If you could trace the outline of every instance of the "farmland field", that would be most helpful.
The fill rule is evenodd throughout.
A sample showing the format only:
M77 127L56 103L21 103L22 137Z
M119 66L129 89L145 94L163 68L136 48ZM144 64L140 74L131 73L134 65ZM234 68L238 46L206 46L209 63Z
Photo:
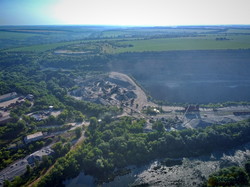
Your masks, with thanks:
M0 26L0 49L8 49L20 47L25 47L34 45L49 44L61 42L66 42L80 40L85 39L89 37L94 38L98 36L99 30L102 28L96 27L81 27L75 26L77 27L55 26L27 26L17 27L19 26L6 27L2 26L1 28Z
M113 53L133 52L156 51L190 50L210 50L233 49L246 49L250 48L250 30L245 28L244 29L236 28L227 28L213 27L209 28L205 27L189 28L190 27L172 28L135 28L95 27L50 27L39 27L14 27L0 28L0 48L4 51L14 51L18 52L22 51L37 52L42 52L60 47L72 45L84 42L92 42L92 46L98 46L99 50L99 53ZM104 42L100 46L100 41ZM76 51L77 47L73 46Z
M200 37L192 38L194 37L186 38L170 38L154 39L144 40L128 41L120 42L120 44L132 45L131 46L133 47L116 48L113 53L132 52L154 51L187 50L211 50L232 49L246 49L250 48L250 36L245 36L244 38L239 36L240 37L232 37L232 39L225 40L219 41L221 40L216 40L216 37Z
M14 40L25 39L29 37L36 36L37 36L36 34L26 33L18 33L12 32L0 31L0 39L16 39Z
M35 45L22 47L14 48L6 50L3 51L10 52L42 52L54 49L59 47L73 44L78 43L80 43L80 41L75 41L77 42L72 41L74 42L63 42L48 44Z

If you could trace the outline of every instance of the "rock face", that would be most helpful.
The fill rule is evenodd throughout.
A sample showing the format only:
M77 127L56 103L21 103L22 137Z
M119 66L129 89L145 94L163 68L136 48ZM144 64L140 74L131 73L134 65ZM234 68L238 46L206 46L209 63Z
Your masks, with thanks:
M187 159L184 159L182 165L178 165L170 167L168 167L161 165L157 167L153 165L146 171L145 171L139 175L137 179L133 185L136 186L141 186L145 185L152 186L166 186L170 187L183 186L199 186L203 184L206 179L206 173L211 173L208 171L202 171L202 169L204 169L209 165L213 165L214 169L219 168L219 162L213 161L204 163L204 162L199 161L191 162ZM212 168L208 168L209 171Z
M246 144L237 151L232 150L227 153L215 153L208 157L201 157L189 159L183 158L181 165L176 165L169 167L166 166L157 161L150 165L149 168L138 174L136 179L132 186L153 186L166 187L164 186L173 187L179 186L181 187L198 186L202 186L203 184L209 176L211 174L215 172L224 167L235 166L243 166L244 162L250 158L250 154L249 147L250 149L250 144Z

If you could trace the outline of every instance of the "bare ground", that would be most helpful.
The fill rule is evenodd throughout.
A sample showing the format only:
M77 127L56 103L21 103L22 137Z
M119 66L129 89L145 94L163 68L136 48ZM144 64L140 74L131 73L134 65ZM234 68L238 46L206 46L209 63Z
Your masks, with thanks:
M135 87L134 93L138 96L137 97L134 102L134 105L138 104L138 111L142 110L143 106L159 107L158 106L158 105L148 100L148 98L144 91L127 75L122 73L116 72L111 72L109 75L110 78L112 78L124 81L125 82L127 82ZM168 106L164 106L162 107L164 111L182 110L183 110L183 107ZM136 110L134 107L132 108Z

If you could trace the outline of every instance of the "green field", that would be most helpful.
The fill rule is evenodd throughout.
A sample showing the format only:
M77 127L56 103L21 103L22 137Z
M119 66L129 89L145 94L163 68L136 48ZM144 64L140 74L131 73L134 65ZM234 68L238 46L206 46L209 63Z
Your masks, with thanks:
M20 27L16 26L14 27L0 27L0 49L8 49L20 47L29 47L22 49L17 49L23 51L36 51L32 49L30 50L29 46L33 46L36 48L40 48L38 51L44 50L42 48L46 48L46 46L41 46L39 45L46 44L50 45L51 43L67 42L85 39L89 37L99 36L101 31L99 32L100 28L78 27L74 27L58 26L54 27L44 26L24 26Z
M55 50L55 49L60 47L60 49L64 49L64 46L68 51L68 49L71 50L71 49L74 51L81 51L82 49L82 45L84 45L86 44L82 44L85 43L88 45L87 43L92 42L93 44L91 45L99 45L99 42L102 41L106 41L106 39L104 40L86 40L88 41L80 40L66 42L62 42L47 44L35 45L20 47L12 48L4 50L1 51L6 52L43 52L51 50ZM112 41L112 39L109 40ZM80 43L81 45L79 45Z
M128 38L126 37L145 36L150 36L163 35L167 35L172 34L177 35L196 34L200 34L214 32L218 32L221 30L211 29L193 29L167 28L145 28L143 29L139 28L135 28L131 29L125 29L113 30L103 31L101 35L103 37L123 37Z
M132 45L132 47L123 47L113 49L113 53L133 52L154 51L160 51L181 50L211 50L232 49L246 49L250 48L250 36L241 36L228 40L217 41L215 37L203 37L205 38L200 37L194 38L196 37L186 38L168 38L156 39L142 40L128 41L120 42L121 45Z
M70 45L82 42L80 41L73 41L69 42L62 42L49 44L35 45L23 47L14 48L5 50L2 51L6 52L43 52L58 48L59 47Z
M239 33L246 34L244 33L250 34L250 30L246 29L228 29L227 33Z
M133 28L127 27L118 28L72 27L36 27L32 29L28 27L21 28L16 28L12 29L8 28L0 30L0 47L2 51L17 52L43 52L59 48L68 50L81 51L89 48L84 43L90 43L91 49L97 49L98 53L107 53L111 54L115 53L132 52L157 51L190 50L210 50L233 49L250 49L250 29L246 28L228 27L229 28L219 27L208 27L166 28Z
M8 39L23 40L29 38L29 37L38 36L37 34L30 33L26 33L10 32L0 31L0 39Z
M123 42L117 41L117 44L122 45L130 45L133 47L117 47L113 48L104 46L106 48L102 51L106 51L108 53L114 53L133 52L156 51L162 51L185 50L210 50L233 49L246 49L250 48L250 36L243 37L239 35L238 39L227 40L219 41L213 38L165 38L157 39L139 40L121 41ZM3 51L12 52L42 52L55 49L61 47L76 44L83 42L84 41L78 41L64 42L48 44L28 46L26 47L21 47L9 49ZM98 42L97 40L92 42Z

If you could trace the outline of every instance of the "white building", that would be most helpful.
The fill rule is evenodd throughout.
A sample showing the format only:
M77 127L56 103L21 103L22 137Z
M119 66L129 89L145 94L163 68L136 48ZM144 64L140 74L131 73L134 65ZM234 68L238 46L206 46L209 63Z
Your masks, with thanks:
M33 134L27 135L24 139L25 143L28 144L28 143L42 139L44 135L43 134L42 132L38 132Z

